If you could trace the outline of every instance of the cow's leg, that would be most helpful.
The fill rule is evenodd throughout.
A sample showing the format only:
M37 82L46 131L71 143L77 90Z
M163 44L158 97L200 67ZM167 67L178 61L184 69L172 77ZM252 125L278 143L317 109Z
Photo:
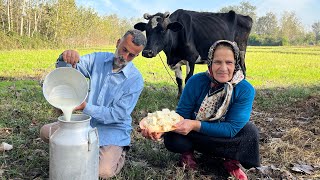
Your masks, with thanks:
M189 63L187 60L185 64L186 66L186 74L187 76L190 72L190 68Z
M187 65L187 69L189 69L189 73L187 73L185 81L186 84L188 80L192 75L193 75L194 71L195 64L193 63L188 63Z
M177 66L179 67L175 67L174 71L175 71L176 80L178 87L178 94L177 98L179 99L182 93L183 86L182 83L182 71L181 66Z
M245 55L246 51L240 51L240 65L243 72L244 76L246 76L246 72L245 59Z
M201 57L199 54L198 57L197 57L195 62L191 61L187 61L187 60L185 61L186 69L186 76L185 83L187 83L188 79L192 76L194 72L194 68L196 63L200 63L201 61Z

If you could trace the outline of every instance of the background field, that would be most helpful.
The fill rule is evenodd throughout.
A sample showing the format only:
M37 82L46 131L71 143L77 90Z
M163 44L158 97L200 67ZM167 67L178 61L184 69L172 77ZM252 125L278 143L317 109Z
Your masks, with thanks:
M257 90L254 106L251 119L259 128L261 139L260 145L262 166L264 171L248 170L249 179L266 178L280 179L289 177L307 179L320 179L319 167L320 163L320 129L320 88L319 84L320 76L320 47L249 47L246 56L247 78ZM54 68L54 62L62 50L17 50L13 51L0 51L0 142L6 142L13 145L15 149L0 154L0 179L48 179L49 157L48 145L39 140L39 129L43 124L55 121L60 114L44 100L39 83L40 79ZM162 142L154 142L145 139L139 134L137 125L140 119L150 112L164 108L175 109L177 102L177 88L170 76L174 77L174 72L167 70L158 56L152 59L147 59L140 56L133 61L143 75L145 82L145 88L133 113L133 120L132 147L127 157L127 162L123 170L115 179L225 179L229 176L221 167L218 160L213 162L209 161L198 154L198 158L203 161L199 164L202 168L198 171L184 172L183 168L177 166L178 155L168 152L163 146ZM310 165L314 169L311 174L301 172L291 171L294 164ZM78 49L81 55L95 51L114 51L114 47L107 47L103 48ZM204 65L197 65L195 72L202 72L208 68ZM165 55L161 54L165 65Z

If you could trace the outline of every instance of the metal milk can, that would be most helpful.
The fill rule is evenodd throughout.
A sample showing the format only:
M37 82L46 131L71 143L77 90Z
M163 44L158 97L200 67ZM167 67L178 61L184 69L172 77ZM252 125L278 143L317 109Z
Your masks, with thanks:
M91 128L90 123L91 117L87 115L83 114L72 114L71 121L65 121L63 115L58 118L60 126L52 135L50 130L49 137L50 137L49 144L50 163L49 172L49 176L51 180L97 180L99 177L99 144L98 133L96 128Z

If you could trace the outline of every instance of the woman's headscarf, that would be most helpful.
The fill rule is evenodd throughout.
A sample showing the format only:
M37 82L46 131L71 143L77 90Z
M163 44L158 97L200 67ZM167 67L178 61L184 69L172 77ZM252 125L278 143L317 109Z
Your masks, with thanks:
M211 81L211 87L208 93L204 99L200 107L196 117L197 120L213 121L214 120L223 120L222 118L226 113L230 102L233 89L240 81L244 79L244 76L240 64L239 49L236 42L232 42L227 40L219 40L214 43L210 48L208 54L208 69L207 74ZM233 74L233 78L228 82L224 83L221 83L214 79L211 66L213 61L214 54L215 50L221 45L223 45L231 48L234 54L235 64L235 69Z
M208 69L210 73L211 69L211 66L213 61L214 53L217 48L217 47L222 46L220 45L226 46L231 48L234 54L235 63L235 67L234 74L239 70L241 70L240 61L240 51L238 47L236 42L232 42L227 40L218 40L209 48L208 55ZM211 74L211 75L213 79L212 71Z

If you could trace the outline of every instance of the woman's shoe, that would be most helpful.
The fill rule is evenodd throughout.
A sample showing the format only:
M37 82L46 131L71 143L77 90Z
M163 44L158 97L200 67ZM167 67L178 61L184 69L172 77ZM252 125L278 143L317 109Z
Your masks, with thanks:
M230 175L234 177L238 180L246 180L248 179L246 174L241 170L239 161L233 160L225 160L223 164L225 169L227 170Z
M187 168L185 169L190 169L195 170L197 169L197 165L196 160L194 156L194 153L192 152L184 152L186 153L182 153L180 160L180 166Z

